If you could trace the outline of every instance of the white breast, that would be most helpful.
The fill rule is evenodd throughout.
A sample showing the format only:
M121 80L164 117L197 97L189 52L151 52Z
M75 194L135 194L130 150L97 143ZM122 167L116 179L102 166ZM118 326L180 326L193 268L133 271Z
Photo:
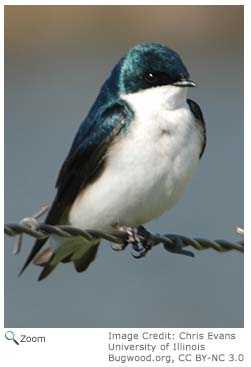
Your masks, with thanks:
M75 226L85 229L97 229L106 228L118 223L133 227L147 222L159 216L165 211L171 208L184 192L194 173L198 163L201 146L201 138L199 129L189 108L186 103L186 88L161 86L121 97L128 102L134 112L135 116L127 131L121 135L109 150L105 169L101 176L76 199L69 214L69 220Z

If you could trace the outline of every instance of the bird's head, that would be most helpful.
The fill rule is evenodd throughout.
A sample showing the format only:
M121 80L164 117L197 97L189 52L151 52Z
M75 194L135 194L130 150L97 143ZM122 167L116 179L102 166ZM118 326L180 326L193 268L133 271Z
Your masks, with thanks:
M94 111L97 105L104 105L106 101L109 103L119 97L125 98L125 96L140 97L143 104L156 103L164 104L166 108L174 109L186 101L187 87L196 87L195 82L189 80L189 74L186 67L177 53L171 49L158 43L143 43L137 45L130 49L128 53L116 64L110 76L103 85L100 93L94 107Z
M125 94L134 93L140 90L152 88L166 85L170 85L183 88L186 87L193 87L197 85L189 79L189 74L179 55L176 52L169 48L156 43L145 43L134 46L120 62L117 71L119 73L118 80L119 92Z

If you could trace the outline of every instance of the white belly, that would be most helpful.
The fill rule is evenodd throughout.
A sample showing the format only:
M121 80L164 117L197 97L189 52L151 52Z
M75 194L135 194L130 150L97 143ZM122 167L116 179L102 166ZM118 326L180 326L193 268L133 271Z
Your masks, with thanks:
M186 104L183 104L179 109L160 111L149 110L144 116L136 112L134 121L130 125L127 132L123 133L109 150L104 171L98 179L81 193L75 201L69 214L70 224L83 229L99 229L109 227L117 223L134 227L145 223L159 216L174 205L184 192L194 173L198 162L201 146L200 133Z

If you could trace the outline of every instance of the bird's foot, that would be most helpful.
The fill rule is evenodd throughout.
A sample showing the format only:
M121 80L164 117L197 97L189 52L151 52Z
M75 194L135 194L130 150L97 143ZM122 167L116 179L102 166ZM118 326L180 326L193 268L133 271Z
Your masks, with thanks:
M124 244L118 245L116 243L116 247L117 251L119 245L121 250L122 250L130 244L132 245L133 252L132 255L134 258L141 258L145 256L149 250L153 247L153 243L150 232L149 232L142 226L137 227L135 228L129 227L122 225L118 225L117 223L116 227L119 231L123 231L127 234L127 238Z
M135 258L141 258L143 257L150 251L154 244L151 234L142 226L140 226L134 230L136 230L136 242L132 242L132 246L133 250L137 253L132 253L132 256Z
M127 239L122 243L112 243L111 246L113 250L118 251L122 251L127 247L129 243L128 239ZM125 226L117 223L118 224L114 224L113 226L116 230L127 234L128 233L127 230L128 227Z

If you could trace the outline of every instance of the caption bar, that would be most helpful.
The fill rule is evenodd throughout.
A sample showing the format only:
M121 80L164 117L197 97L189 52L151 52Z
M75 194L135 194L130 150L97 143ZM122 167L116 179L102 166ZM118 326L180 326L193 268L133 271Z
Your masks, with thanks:
M218 333L214 331L200 332L195 332L179 331L171 332L167 331L159 332L142 331L133 333L109 332L107 339L107 362L110 367L125 366L142 365L154 367L159 367L168 364L172 364L186 366L194 365L203 366L209 365L213 367L216 366L245 366L245 361L244 352L235 347L243 345L238 339L238 335L234 332L228 333Z

